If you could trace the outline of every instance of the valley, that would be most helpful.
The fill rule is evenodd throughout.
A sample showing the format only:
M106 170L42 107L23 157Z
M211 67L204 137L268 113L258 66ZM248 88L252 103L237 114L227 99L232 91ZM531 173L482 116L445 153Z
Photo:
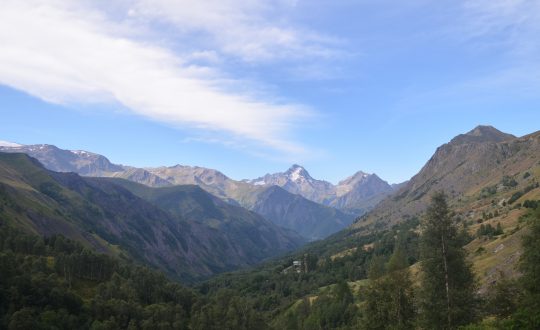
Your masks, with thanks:
M143 175L130 176L131 167L111 164L104 156L66 151L50 146L36 147L4 146L0 155L0 215L4 264L23 258L44 264L38 272L59 276L51 284L80 299L75 306L110 304L119 300L131 307L104 313L92 308L83 312L71 309L67 312L79 326L126 328L132 323L141 328L164 316L175 329L368 329L385 315L383 307L370 315L371 297L382 297L393 276L405 276L411 280L407 295L416 296L425 280L423 268L425 223L435 195L444 191L458 248L463 250L475 280L474 293L482 303L472 321L481 329L501 328L521 322L533 322L517 313L523 309L518 300L499 302L498 290L520 290L523 276L529 274L522 265L528 253L523 244L535 231L540 219L540 132L515 137L486 126L478 127L440 146L420 171L407 182L394 188L377 177L360 172L336 185L311 178L305 169L297 165L285 172L250 180L235 181L214 170L183 166L136 170ZM109 269L105 274L88 276L73 265L72 274L62 269L66 254L76 262L84 255ZM150 288L137 284L140 276L148 276L158 293L151 298L143 296ZM1 270L12 281L31 265L22 264L9 273L5 265ZM28 311L43 323L46 316L39 306ZM175 298L161 291L164 286L175 288ZM392 271L397 253L403 266ZM338 205L357 205L360 200L368 206L353 208ZM56 247L59 239L68 241L66 248ZM354 221L349 212L353 209L360 212ZM500 312L496 304L502 304L510 311ZM137 317L132 315L137 309L145 312ZM412 321L418 311L410 309ZM161 317L154 313L161 307ZM177 280L187 287L172 283Z

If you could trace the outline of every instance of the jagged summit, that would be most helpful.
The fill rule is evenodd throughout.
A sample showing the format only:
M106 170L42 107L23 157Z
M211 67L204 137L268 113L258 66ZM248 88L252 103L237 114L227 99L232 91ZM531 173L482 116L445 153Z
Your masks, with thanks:
M472 130L464 134L461 134L452 139L450 142L452 144L477 143L492 142L496 143L511 140L516 138L515 136L501 131L492 126L484 125L479 125Z
M307 170L300 165L294 164L287 171L279 173L269 174L253 180L247 180L244 182L259 186L278 186L294 194L298 194L312 201L337 208L351 214L360 214L374 205L381 199L392 191L392 187L386 182L374 174L370 174L363 171L359 171L335 185L329 182L311 177Z
M371 175L371 174L361 171L359 171L357 172L351 176L348 177L338 183L338 185L348 185L356 183L364 180Z
M311 180L313 179L310 175L305 168L297 164L293 164L284 174L291 180L294 181L298 181L303 179L307 180Z

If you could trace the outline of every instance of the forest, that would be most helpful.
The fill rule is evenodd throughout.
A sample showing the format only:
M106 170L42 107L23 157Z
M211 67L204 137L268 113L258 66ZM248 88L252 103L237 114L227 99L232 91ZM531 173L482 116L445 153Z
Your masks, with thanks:
M129 261L96 253L74 241L58 235L43 237L27 234L2 224L0 228L0 327L8 329L410 329L535 329L540 327L540 210L531 206L526 220L531 231L523 240L523 253L520 263L521 276L518 280L502 279L486 294L478 296L475 278L462 245L472 238L455 219L444 195L435 195L424 219L410 219L386 231L364 235L338 234L331 238L325 248L315 243L296 253L261 265L254 269L225 274L190 287L173 282L161 273ZM331 258L333 252L342 250L344 246L355 246L350 253L339 258ZM305 267L297 271L288 271L294 259L300 259ZM420 275L410 273L418 263Z

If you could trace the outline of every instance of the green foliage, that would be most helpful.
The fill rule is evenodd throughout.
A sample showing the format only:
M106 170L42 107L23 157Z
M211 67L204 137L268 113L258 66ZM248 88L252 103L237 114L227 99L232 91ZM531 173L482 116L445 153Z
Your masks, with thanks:
M477 230L476 235L477 237L481 237L486 236L490 238L494 236L502 235L504 232L500 223L500 221L495 228L489 224L483 225L485 224L481 224L480 228Z
M508 204L512 204L521 197L522 197L524 193L521 191L517 191L509 198L508 203Z
M523 207L527 208L536 209L540 205L540 201L538 200L525 200L522 205Z
M53 236L45 239L27 234L0 224L0 328L19 329L111 329L125 328L146 329L166 328L187 329L195 296L191 291L169 281L163 275L142 267L122 263L111 257L93 252L73 241L60 236Z
M465 260L465 251L462 247L462 242L459 238L457 228L451 217L451 211L448 207L445 194L440 192L433 196L423 224L423 233L421 239L421 259L422 279L420 295L420 309L421 321L425 328L452 329L472 322L475 318L475 282L471 267Z
M488 293L487 300L487 304L486 308L489 315L494 315L500 318L506 318L516 311L520 296L520 290L519 283L515 280L510 280L501 275L501 278Z
M521 283L523 290L523 296L520 302L518 310L513 316L512 319L516 328L527 329L536 329L540 328L540 210L536 210L533 215L530 233L523 238L523 254L521 258L520 268L523 274L521 279Z
M53 182L47 181L48 182L44 182L39 185L39 191L50 197L58 202L64 203L67 199L66 198L62 193L62 188L57 184Z
M520 198L527 193L532 190L539 187L539 183L537 182L538 183L534 183L527 186L521 190L516 192L512 195L508 201L508 204L511 204L518 200Z
M263 330L269 328L249 300L240 296L237 292L229 289L220 289L212 298L205 302L201 301L195 306L192 318L192 328L204 330L237 330L259 329Z
M278 329L357 329L362 322L356 306L361 297L349 295L350 291L346 282L366 279L370 264L382 262L381 272L385 273L385 264L391 257L397 246L402 251L404 264L408 266L418 259L418 244L419 238L416 232L418 222L417 218L412 218L389 230L367 235L359 235L354 231L346 231L335 235L324 242L324 247L319 241L309 245L304 249L274 262L268 263L252 270L221 275L199 286L199 290L208 297L212 297L225 288L243 297L246 303L259 313L267 323ZM307 260L308 272L283 272L291 265L293 260ZM337 258L330 257L342 251L351 251ZM305 297L317 295L315 300L310 301ZM372 244L373 248L363 249L368 244Z
M491 186L485 187L481 190L480 195L481 198L486 198L495 195L497 192L497 185L493 185Z
M394 252L387 265L388 274L372 279L370 285L361 293L365 298L362 311L362 328L369 329L412 329L415 320L414 297L413 288L408 269L408 265L405 255L401 249L396 249Z
M307 330L316 329L350 329L352 325L357 323L357 309L354 303L353 295L348 285L345 281L341 281L334 285L326 292L321 294L311 303L308 299L304 299L292 309L285 313L285 317L277 321L275 325L275 329L303 329Z
M512 188L517 186L518 185L517 181L513 178L507 175L506 175L502 177L501 183L502 185L507 188Z

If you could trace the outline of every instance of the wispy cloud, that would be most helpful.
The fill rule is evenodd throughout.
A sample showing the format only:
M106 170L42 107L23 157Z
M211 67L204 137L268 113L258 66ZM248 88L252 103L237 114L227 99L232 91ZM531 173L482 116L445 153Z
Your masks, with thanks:
M421 87L412 86L406 87L394 105L405 115L418 112L429 112L454 107L456 112L462 109L469 112L471 108L483 109L482 104L497 104L498 100L511 100L540 99L540 37L540 2L535 0L463 0L458 2L452 2L452 8L456 9L446 16L443 24L429 32L429 37L436 40L446 39L449 44L459 48L465 56L476 57L477 67L456 78L441 81L439 85L435 84Z
M334 37L298 27L287 19L287 13L294 9L297 1L285 0L270 1L248 0L206 0L202 1L184 0L137 0L129 4L129 17L135 20L164 22L170 24L178 34L185 35L194 34L210 47L217 49L222 56L231 56L247 62L265 62L269 61L314 58L334 58L345 54L335 46L342 41Z
M277 10L275 6L253 1L214 0L210 1L143 1L117 2L115 8L104 10L105 2L35 1L7 1L2 2L0 14L0 83L22 90L50 102L65 104L73 102L117 102L137 114L174 126L194 128L208 132L225 132L275 150L290 154L307 151L302 145L288 138L290 131L309 116L312 111L301 105L278 101L274 98L255 94L243 81L224 75L214 63L219 63L223 54L229 54L245 61L264 61L297 56L332 56L333 52L327 45L333 41L314 33L301 34L300 30L274 24L265 16ZM186 43L186 51L177 43L188 39L170 37L173 33L191 35L202 32L201 41L196 46ZM161 35L160 30L168 30L159 24L171 24L173 32ZM294 2L278 1L277 6L294 6ZM241 85L242 92L234 92Z
M467 0L463 2L463 13L460 24L464 36L478 41L483 40L494 44L506 46L508 51L515 55L529 55L531 50L537 51L540 50L540 41L537 36L540 31L540 2L533 0Z

